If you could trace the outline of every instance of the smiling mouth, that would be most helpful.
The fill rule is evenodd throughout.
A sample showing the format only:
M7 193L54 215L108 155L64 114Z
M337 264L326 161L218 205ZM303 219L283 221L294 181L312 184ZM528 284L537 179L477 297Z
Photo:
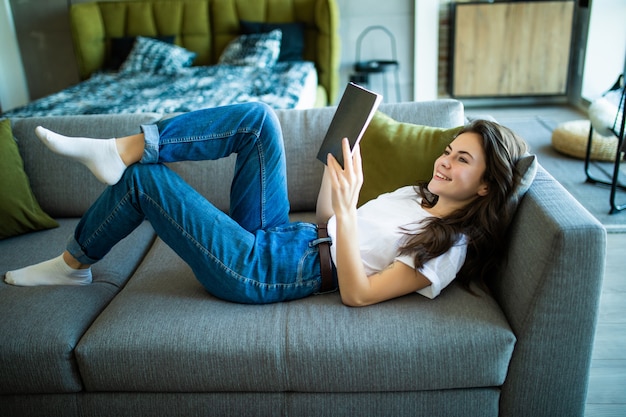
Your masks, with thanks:
M451 179L438 172L436 172L435 176L439 179L447 181L451 181Z

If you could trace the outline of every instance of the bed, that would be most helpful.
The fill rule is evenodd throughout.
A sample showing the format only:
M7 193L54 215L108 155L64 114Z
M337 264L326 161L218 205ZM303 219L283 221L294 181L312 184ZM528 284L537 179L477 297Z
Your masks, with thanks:
M262 101L277 109L301 109L332 104L337 97L339 49L337 4L331 0L146 0L142 1L106 1L75 4L70 7L70 23L79 73L82 81L61 91L5 113L2 117L23 117L84 114L157 113L176 113L248 101Z

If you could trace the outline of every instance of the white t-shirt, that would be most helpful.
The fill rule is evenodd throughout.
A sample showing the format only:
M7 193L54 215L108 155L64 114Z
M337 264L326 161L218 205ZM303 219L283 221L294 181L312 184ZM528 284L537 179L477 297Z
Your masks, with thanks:
M367 276L381 271L397 260L415 269L414 256L410 254L401 256L398 251L406 236L405 229L415 233L423 227L418 223L423 219L431 215L419 205L421 200L413 186L405 186L393 192L384 194L360 207L357 211L360 252ZM453 281L465 260L467 248L467 238L463 235L446 253L425 263L419 270L432 284L416 292L429 298L434 298L448 285ZM328 221L328 233L332 240L336 241L336 220L334 216ZM331 255L336 265L336 246L331 244Z

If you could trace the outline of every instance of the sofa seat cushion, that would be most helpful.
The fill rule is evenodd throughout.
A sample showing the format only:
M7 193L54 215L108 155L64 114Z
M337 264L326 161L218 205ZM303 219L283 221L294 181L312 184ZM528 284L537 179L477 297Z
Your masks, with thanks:
M487 296L476 297L452 284L436 301L414 295L362 309L349 308L341 304L339 294L315 296L292 302L258 306L237 304L221 301L208 294L193 276L191 270L158 238L155 245L137 272L86 333L76 349L78 364L87 391L114 392L212 392L218 391L249 392L394 392L500 386L504 382L515 340L503 314L493 299Z
M3 278L6 271L15 269L46 260L59 255L77 223L78 219L59 219L59 228L26 234L0 241L0 305L4 306L0 325L0 367L2 374L0 381L0 394L53 393L79 392L83 387L76 365L73 350L84 333L98 315L118 292L135 270L155 238L154 231L148 223L143 224L111 251L107 258L93 266L94 281L92 285L75 287L69 286L16 287L5 283Z

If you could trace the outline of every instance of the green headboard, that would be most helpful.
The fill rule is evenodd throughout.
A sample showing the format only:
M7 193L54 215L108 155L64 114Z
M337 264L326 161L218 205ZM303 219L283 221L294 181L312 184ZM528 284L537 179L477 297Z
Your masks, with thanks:
M339 18L336 0L140 0L136 1L107 1L73 4L70 10L71 29L80 78L85 79L104 65L110 46L110 39L127 36L175 36L175 43L197 54L194 65L214 65L228 42L240 34L240 20L276 23L300 22L305 24L305 40L304 59L315 63L318 71L318 82L327 98L327 103L333 103L338 95L340 42L338 32Z

